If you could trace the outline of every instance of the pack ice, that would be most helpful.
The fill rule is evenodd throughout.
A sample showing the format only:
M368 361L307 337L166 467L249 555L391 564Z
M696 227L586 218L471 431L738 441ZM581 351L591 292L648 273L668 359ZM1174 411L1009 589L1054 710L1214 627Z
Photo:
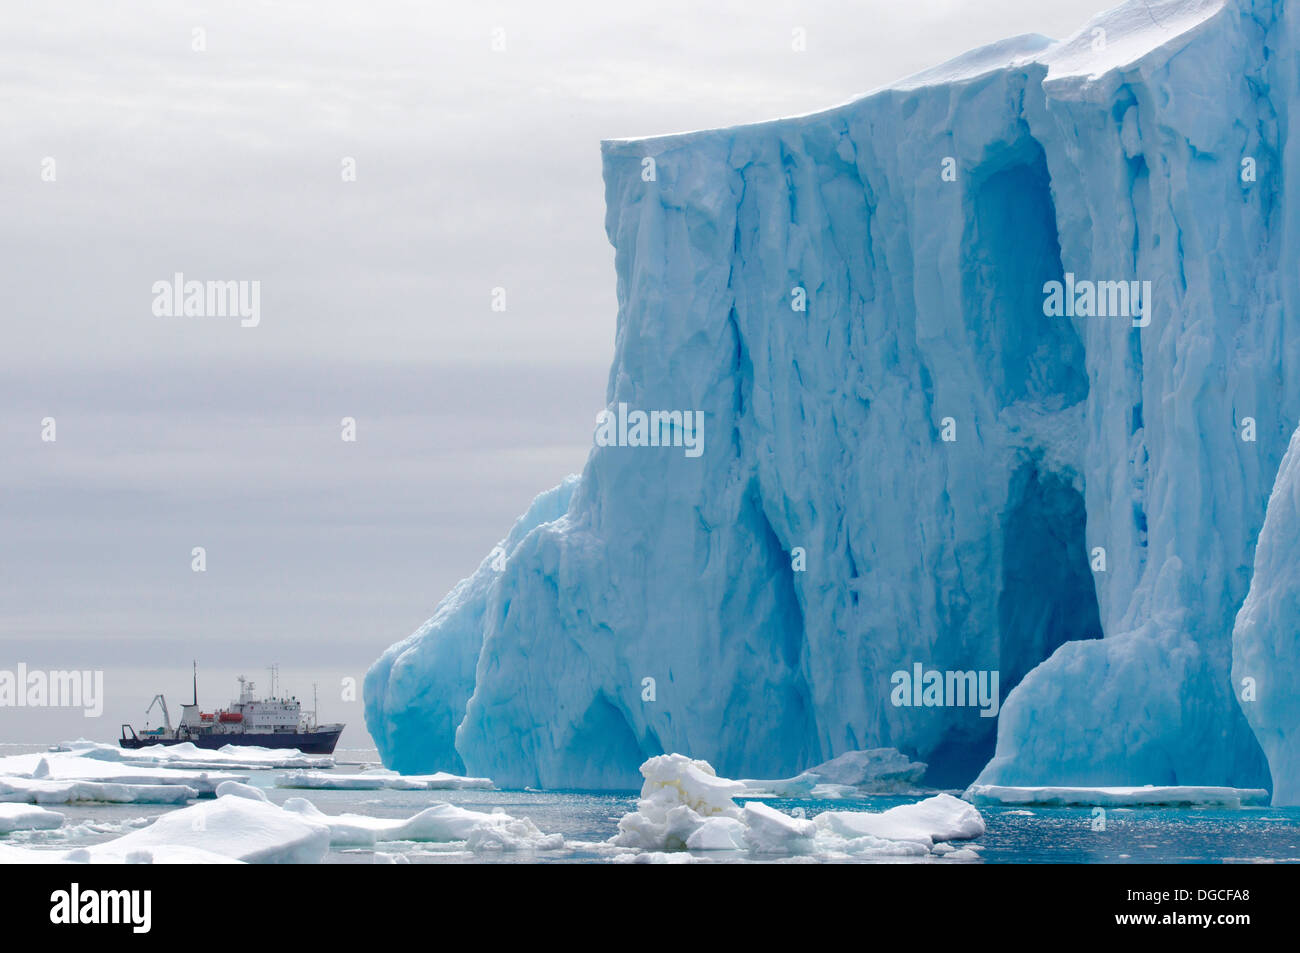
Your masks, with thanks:
M685 454L662 417L654 442L635 427L594 445L581 475L540 496L499 547L437 607L432 620L375 662L365 682L366 722L390 769L490 776L501 786L635 788L639 763L665 751L687 751L731 777L785 778L850 751L889 746L929 765L928 785L1269 787L1295 799L1297 705L1262 666L1295 655L1294 532L1277 534L1255 614L1233 623L1249 589L1269 493L1300 410L1299 272L1293 267L1300 204L1285 201L1288 173L1300 160L1288 137L1300 100L1300 12L1278 0L1147 0L1116 7L1058 43L1037 35L1012 38L824 112L757 125L603 144L607 234L615 250L619 324L604 407L623 424L631 410L703 412L702 455ZM891 676L916 671L999 674L998 717L944 694L891 696ZM1248 668L1263 689L1251 703L1237 698Z

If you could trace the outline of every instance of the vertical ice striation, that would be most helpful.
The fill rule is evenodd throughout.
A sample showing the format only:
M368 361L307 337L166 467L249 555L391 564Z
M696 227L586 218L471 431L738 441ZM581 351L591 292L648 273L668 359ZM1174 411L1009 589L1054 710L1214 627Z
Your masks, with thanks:
M1246 593L1268 494L1300 406L1296 335L1287 334L1300 286L1284 184L1298 158L1287 137L1297 91L1296 21L1279 0L1154 0L1123 5L1064 41L1015 37L826 112L759 125L603 144L608 234L617 254L618 330L606 406L704 412L704 453L695 458L674 447L595 446L571 499L517 525L504 569L463 582L422 630L384 655L366 678L367 721L387 764L407 770L466 769L509 786L636 787L638 764L666 750L710 760L724 776L784 777L853 749L891 746L931 765L930 783L1067 784L1267 784L1267 765L1230 683L1232 623ZM917 663L934 670L998 671L1004 703L997 719L969 706L895 706L890 676ZM1151 282L1133 316L1045 315L1046 283L1096 283L1118 308L1119 282Z

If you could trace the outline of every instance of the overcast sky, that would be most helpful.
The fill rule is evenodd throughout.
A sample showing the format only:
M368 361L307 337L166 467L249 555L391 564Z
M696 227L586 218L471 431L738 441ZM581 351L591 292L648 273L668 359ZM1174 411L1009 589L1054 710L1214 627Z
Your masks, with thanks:
M1111 3L1100 0L866 0L610 3L219 2L50 2L0 6L0 308L0 667L104 669L108 699L104 717L0 707L0 741L50 742L81 734L108 741L161 690L178 705L197 657L204 705L229 701L238 671L257 678L277 661L285 688L306 698L319 683L322 717L349 722L344 745L365 745L360 703L341 699L341 678L360 678L379 652L420 625L447 590L476 566L536 494L582 468L605 391L616 314L613 254L605 236L599 140L751 122L828 107L979 45L1022 32L1064 37ZM260 324L242 328L238 318L156 317L152 286L180 271L189 279L260 281ZM340 439L341 418L357 419L356 442ZM193 547L206 548L207 572L191 571ZM55 418L57 441L41 441L44 417ZM806 30L807 52L792 50L794 28ZM491 309L496 287L506 289L506 311ZM355 160L356 181L343 181L344 158Z

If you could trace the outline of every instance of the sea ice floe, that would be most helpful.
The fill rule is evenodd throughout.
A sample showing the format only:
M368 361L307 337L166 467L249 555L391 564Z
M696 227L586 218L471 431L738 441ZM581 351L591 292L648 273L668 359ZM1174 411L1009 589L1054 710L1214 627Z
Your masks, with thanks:
M404 775L388 770L377 769L357 774L339 774L319 772L306 772L281 775L276 778L276 787L294 789L376 790L384 789L403 790L459 790L474 789L491 790L494 786L491 779L464 777L443 772L425 775Z
M247 780L247 775L221 771L205 771L146 764L142 766L98 759L88 751L53 751L45 753L0 757L0 783L22 780L61 782L85 781L110 783L129 787L179 785L191 788L200 795L210 795L221 782L228 780Z
M148 826L102 843L73 849L35 850L28 848L6 848L0 852L0 862L21 863L89 863L100 864L127 863L318 863L329 850L330 834L329 827L261 800L229 794L161 815Z
M63 814L40 807L22 803L6 803L0 803L0 834L7 834L17 831L48 830L60 828L66 819Z
M181 783L147 784L70 780L56 780L10 777L0 777L0 802L15 802L33 804L65 804L82 802L179 804L198 797L200 791Z
M72 754L91 759L140 766L162 766L245 770L266 769L321 769L333 767L336 762L332 756L306 755L296 749L275 749L258 746L227 745L217 749L201 749L189 741L172 745L152 745L137 749L124 749L118 746L79 739L60 743L52 748L51 752Z
M1135 786L1089 787L1014 786L974 784L963 794L963 798L975 804L1002 805L1075 806L1129 807L1138 806L1210 806L1230 808L1268 803L1269 795L1265 789L1206 786Z

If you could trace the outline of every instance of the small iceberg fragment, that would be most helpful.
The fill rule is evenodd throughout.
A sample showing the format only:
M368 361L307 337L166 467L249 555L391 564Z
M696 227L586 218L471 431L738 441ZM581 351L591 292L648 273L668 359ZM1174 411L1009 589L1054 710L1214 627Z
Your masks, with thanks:
M1249 805L1267 805L1270 796L1265 789L1210 786L1179 786L1045 787L972 784L961 797L974 804L1001 805L1133 807L1138 806L1238 808Z
M812 821L796 818L781 812L761 802L748 802L742 810L743 838L746 845L756 853L811 854L816 852L815 836L818 826Z
M949 794L940 794L916 803L901 805L879 813L838 811L819 814L815 819L818 829L845 840L854 840L867 837L886 841L916 843L929 850L941 842L975 839L985 833L985 824L981 815L972 805Z
M685 849L689 839L711 818L727 818L740 821L742 812L732 799L745 793L746 787L742 782L719 778L710 764L678 754L667 754L650 758L642 764L640 770L645 779L636 811L625 815L619 822L619 834L613 838L614 845L652 851Z
M357 774L338 774L319 772L305 772L277 776L276 787L292 789L373 790L387 789L394 790L494 790L494 784L490 778L464 777L443 772L425 775L402 775L391 770L378 769Z
M492 814L472 811L445 803L436 804L407 819L378 818L354 814L326 815L307 799L296 797L284 801L283 809L327 826L330 832L330 844L335 847L371 847L380 842L397 841L441 842L466 841L470 850L550 850L563 848L564 842L562 835L545 835L531 820L502 813Z
M943 793L915 803L900 805L883 812L849 811L823 812L810 820L781 812L758 800L738 806L733 798L748 796L750 783L719 778L709 763L670 753L650 758L640 768L645 779L636 810L619 820L619 833L609 842L612 846L637 850L639 855L620 854L613 859L623 862L656 862L653 858L676 851L747 850L755 854L802 856L821 859L854 859L873 855L961 860L979 859L973 850L952 847L951 841L969 841L986 833L983 818L973 804Z

